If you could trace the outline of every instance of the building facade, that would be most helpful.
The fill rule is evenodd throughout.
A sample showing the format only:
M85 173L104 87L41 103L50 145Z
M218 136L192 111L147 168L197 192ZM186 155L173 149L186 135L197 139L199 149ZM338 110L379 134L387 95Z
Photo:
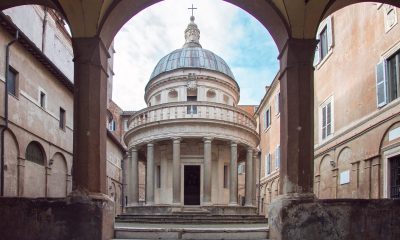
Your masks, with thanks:
M1 100L0 113L2 129L4 136L2 147L4 155L4 164L2 169L4 174L3 195L8 196L33 197L65 197L72 191L72 179L71 175L73 158L73 82L73 53L71 39L63 18L54 10L39 6L28 5L9 9L0 14L1 21L0 32L0 45L5 46L15 39L18 31L18 38L9 48L8 55L4 46L0 51L0 81ZM125 149L121 142L122 134L109 127L107 142L107 163L108 195L115 200L116 213L122 212L122 180L121 161L125 155ZM111 115L117 117L120 112L116 111L111 113L112 109L119 109L110 99L108 108ZM7 60L9 64L7 91L7 96L4 95L5 91L6 68ZM109 85L112 85L112 58L110 58L109 71ZM113 56L114 51L111 46L109 56Z
M314 110L315 122L314 138L315 142L315 177L314 192L320 198L399 198L399 192L398 155L400 154L399 121L400 106L399 101L400 40L399 9L389 5L373 3L365 3L349 6L327 18L320 26L318 33L320 41L319 48L317 52L314 87L315 91L315 106ZM361 26L362 31L354 31L355 26Z
M266 214L269 205L272 200L279 195L279 179L280 157L280 107L279 103L280 99L280 88L278 74L270 85L266 87L266 93L260 103L255 115L258 121L258 130L260 134L260 143L259 147L260 151L260 188L259 211L260 214Z
M399 77L400 67L399 62L400 42L399 9L389 5L373 3L360 3L343 8L324 20L318 30L319 44L315 55L314 90L314 193L319 198L399 198L398 156L400 152L399 124ZM279 187L279 174L275 148L280 143L279 116L273 106L279 103L279 79L275 78L265 95L255 115L260 123L260 147L264 166L261 167L262 174L261 185L261 194L264 198L265 208L277 196Z
M138 187L142 182L146 183L145 204L149 206L159 206L180 207L185 206L220 207L238 206L238 164L246 163L245 195L244 205L255 213L255 179L253 175L256 163L255 151L259 141L256 129L256 122L252 115L238 107L240 89L229 67L222 58L208 50L202 48L199 42L200 33L193 16L185 32L186 42L182 48L174 51L161 59L155 68L145 89L145 100L148 107L135 113L128 121L129 129L124 138L130 153L128 192L128 208L134 209L139 203ZM143 162L146 167L145 180L141 178L138 163Z

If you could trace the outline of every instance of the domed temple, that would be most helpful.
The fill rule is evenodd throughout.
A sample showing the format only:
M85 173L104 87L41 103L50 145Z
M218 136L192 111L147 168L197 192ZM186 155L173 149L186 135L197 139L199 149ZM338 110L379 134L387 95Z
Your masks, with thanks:
M145 89L145 101L148 107L135 113L128 121L129 129L125 136L125 141L129 149L130 159L127 173L128 197L127 212L136 212L149 206L159 212L168 212L188 206L199 206L203 209L214 212L231 214L240 213L256 213L255 202L256 188L255 180L256 151L259 141L259 137L256 131L257 124L253 116L238 107L240 89L227 63L220 57L200 45L200 32L192 16L185 32L185 43L183 47L172 52L161 59L156 66ZM246 170L244 207L238 201L238 166L239 162L245 162ZM145 164L145 206L139 203L139 160Z

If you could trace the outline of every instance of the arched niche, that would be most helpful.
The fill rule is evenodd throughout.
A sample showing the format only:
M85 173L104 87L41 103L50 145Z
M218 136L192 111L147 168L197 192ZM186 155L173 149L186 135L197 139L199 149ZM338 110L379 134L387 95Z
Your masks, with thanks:
M58 153L53 154L55 155L50 159L49 166L51 169L51 173L49 176L48 183L48 187L49 193L48 197L66 197L68 192L67 188L67 184L68 168L66 160L63 154L58 152Z
M333 166L332 166L334 162L332 157L330 155L326 155L322 158L319 169L320 176L319 189L318 194L319 192L319 198L324 199L334 198L334 191L336 184L334 178L333 180L332 172Z

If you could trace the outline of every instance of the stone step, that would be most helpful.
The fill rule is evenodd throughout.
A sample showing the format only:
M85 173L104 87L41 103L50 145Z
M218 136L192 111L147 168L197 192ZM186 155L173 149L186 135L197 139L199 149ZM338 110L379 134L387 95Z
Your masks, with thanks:
M162 227L158 228L150 227L115 227L115 239L121 240L124 239L193 239L228 240L235 240L239 239L244 240L253 240L268 239L268 227L228 227L229 225L225 227L184 227L180 226L172 227Z
M264 216L250 215L217 215L219 216L211 215L178 215L180 216L172 215L125 215L120 215L116 218L116 222L124 222L147 223L170 223L191 224L195 223L195 224L234 223L263 223L267 224L267 220Z

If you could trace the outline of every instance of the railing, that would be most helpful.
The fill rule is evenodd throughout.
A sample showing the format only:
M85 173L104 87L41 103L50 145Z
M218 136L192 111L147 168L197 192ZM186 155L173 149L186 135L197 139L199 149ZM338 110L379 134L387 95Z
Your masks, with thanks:
M147 124L159 121L187 119L199 119L223 121L235 124L249 128L256 131L256 121L250 114L238 108L218 103L202 102L175 102L173 103L161 104L146 108L134 114L130 119L128 123L131 129Z

